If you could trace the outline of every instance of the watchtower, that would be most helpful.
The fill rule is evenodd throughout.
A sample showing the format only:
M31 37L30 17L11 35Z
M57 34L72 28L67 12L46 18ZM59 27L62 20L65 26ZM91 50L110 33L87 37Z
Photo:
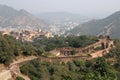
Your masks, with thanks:
M109 36L106 36L102 41L102 43L101 44L103 49L105 49L113 46L114 42L111 40Z

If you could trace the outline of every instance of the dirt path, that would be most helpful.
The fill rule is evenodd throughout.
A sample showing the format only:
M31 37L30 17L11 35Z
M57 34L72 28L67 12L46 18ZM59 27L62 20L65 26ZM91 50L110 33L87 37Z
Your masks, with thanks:
M0 80L6 80L11 79L12 75L11 77L11 73L10 70L4 70L0 72Z
M30 80L30 78L29 77L24 75L20 73L20 74L17 75L25 79L26 80Z
M10 64L9 69L13 77L19 76L25 79L26 80L30 80L30 78L29 77L24 75L20 72L20 68L19 67L24 64L24 63L32 60L37 59L37 57L35 56L30 56L28 57L22 58L16 61L12 61L14 62Z
M18 65L24 62L27 62L38 58L35 56L30 56L28 57L22 58L16 61L12 61L14 62L10 64L10 66L14 65Z

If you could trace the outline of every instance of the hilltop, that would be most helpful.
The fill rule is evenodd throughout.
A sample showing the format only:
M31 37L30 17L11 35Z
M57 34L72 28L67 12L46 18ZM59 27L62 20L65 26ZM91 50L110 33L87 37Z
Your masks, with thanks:
M33 15L26 11L22 9L21 10L17 10L11 7L4 5L0 5L0 27L23 27L24 25L24 28L28 26L30 27L34 27L35 28L36 27L41 28L45 28L47 26L45 22L40 19L39 19Z

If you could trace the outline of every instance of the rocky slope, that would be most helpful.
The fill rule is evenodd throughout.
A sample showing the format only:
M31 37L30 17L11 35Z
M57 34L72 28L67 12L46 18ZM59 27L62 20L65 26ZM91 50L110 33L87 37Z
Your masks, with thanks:
M120 38L120 30L119 32L120 28L120 11L117 12L103 19L95 20L93 20L78 26L71 30L66 33L69 34L67 33L72 34L81 34L79 35L83 34L85 34L89 35L87 34L92 35L109 35L114 38Z
M36 17L28 12L24 10L19 10L19 11L14 9L11 7L3 5L0 5L0 27L11 27L9 26L13 27L24 26L37 27L42 28L46 27L46 24L41 20Z

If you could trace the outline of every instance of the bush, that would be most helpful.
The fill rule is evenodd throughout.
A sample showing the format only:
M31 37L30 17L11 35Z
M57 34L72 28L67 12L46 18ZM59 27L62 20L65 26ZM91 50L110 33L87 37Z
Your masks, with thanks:
M19 76L17 76L15 80L25 80L25 79Z

